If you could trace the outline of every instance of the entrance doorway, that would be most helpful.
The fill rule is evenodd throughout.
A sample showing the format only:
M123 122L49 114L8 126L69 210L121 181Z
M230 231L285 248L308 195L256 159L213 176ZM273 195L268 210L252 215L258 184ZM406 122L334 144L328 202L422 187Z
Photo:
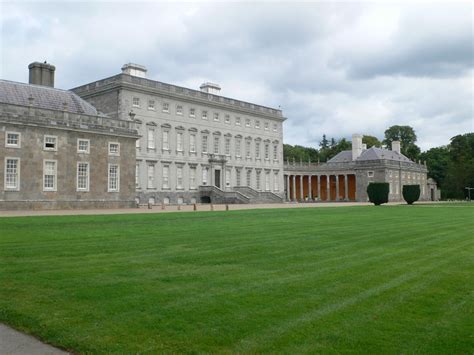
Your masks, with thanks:
M435 191L432 187L431 190L431 201L435 201Z
M217 170L214 170L215 175L214 178L214 184L217 188L221 188L221 180L220 182L221 175L221 171L216 169Z

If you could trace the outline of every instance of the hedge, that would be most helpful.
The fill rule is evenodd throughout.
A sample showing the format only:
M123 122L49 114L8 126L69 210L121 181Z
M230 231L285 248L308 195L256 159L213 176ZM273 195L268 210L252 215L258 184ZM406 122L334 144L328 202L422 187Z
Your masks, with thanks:
M418 185L403 185L402 190L402 194L405 201L410 205L419 200L420 194L420 186Z
M367 187L367 192L369 199L369 201L375 204L376 205L380 205L388 202L389 190L389 183L381 182L371 182Z

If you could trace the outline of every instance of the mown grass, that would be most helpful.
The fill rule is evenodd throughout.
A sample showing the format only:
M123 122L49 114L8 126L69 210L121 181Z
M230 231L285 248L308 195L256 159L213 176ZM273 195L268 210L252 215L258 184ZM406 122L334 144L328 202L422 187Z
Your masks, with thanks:
M123 353L190 352L263 353L349 352L360 353L449 353L472 354L474 350L473 294L474 276L474 207L467 205L355 207L129 215L0 218L0 321L32 334L54 345L80 353L118 352Z

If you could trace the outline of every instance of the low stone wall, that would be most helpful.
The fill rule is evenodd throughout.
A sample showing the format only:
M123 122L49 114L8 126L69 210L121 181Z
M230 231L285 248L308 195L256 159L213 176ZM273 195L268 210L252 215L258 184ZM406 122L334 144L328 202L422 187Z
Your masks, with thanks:
M108 209L131 208L136 207L136 203L134 200L128 201L118 201L96 200L74 200L68 201L54 200L14 201L16 200L8 201L1 200L0 203L0 210L6 211L11 210L56 210L79 209Z

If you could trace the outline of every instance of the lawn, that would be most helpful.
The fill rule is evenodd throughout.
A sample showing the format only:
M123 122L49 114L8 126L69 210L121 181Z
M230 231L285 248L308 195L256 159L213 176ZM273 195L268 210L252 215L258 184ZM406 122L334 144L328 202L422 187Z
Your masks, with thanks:
M474 350L474 204L457 205L318 208L122 215L0 218L0 321L32 334L49 343L79 353L117 352L122 353L192 352L233 353L298 353L315 352L472 354Z

